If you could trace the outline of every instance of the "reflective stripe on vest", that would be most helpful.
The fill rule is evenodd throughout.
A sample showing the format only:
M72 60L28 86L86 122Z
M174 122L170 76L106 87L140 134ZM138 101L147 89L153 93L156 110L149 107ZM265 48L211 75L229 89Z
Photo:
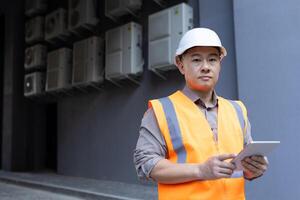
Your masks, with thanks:
M233 106L234 107L239 120L243 135L244 141L244 145L246 145L247 141L245 141L245 138L247 126L247 120L246 122L245 117L241 105L238 105L240 104L236 102L238 101L229 100L229 101Z
M238 103L234 101L230 100L229 101L234 107L236 111L241 127L242 131L243 129L244 131L245 123L243 115L242 110Z
M174 107L172 103L168 97L164 97L166 98L159 99L163 107L163 109L165 113L168 126L172 142L172 143L177 155L177 163L185 163L186 161L186 151L184 146L182 140L181 132L179 126L178 121Z

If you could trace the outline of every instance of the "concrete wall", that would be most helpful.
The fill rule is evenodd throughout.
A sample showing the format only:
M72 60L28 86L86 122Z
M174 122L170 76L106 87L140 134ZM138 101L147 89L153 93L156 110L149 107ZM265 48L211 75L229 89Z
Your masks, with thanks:
M278 0L258 0L246 1L234 0L234 14L236 45L239 97L245 101L249 111L249 116L252 124L254 140L281 140L281 146L269 155L270 165L269 171L261 179L249 183L247 193L249 199L262 199L269 200L296 199L300 199L299 180L299 164L300 160L299 155L300 151L299 146L300 135L297 126L300 120L300 105L299 100L300 96L299 89L300 84L299 80L300 68L298 60L300 42L299 38L300 26L300 5L298 0L288 0L284 1Z
M0 54L0 160L3 160L1 159L2 153L2 127L3 113L2 109L3 110L2 106L3 100L3 77L4 55L2 54ZM4 17L1 11L0 12L0 49L4 49ZM0 169L1 167L1 161L0 163Z
M132 159L132 155L138 136L139 125L142 117L147 108L147 100L167 95L171 92L182 87L183 80L177 71L168 76L168 80L164 81L149 72L145 72L143 77L142 84L138 87L128 86L123 88L111 87L107 88L104 92L64 99L58 103L58 173L79 176L131 182L136 182L136 176Z
M1 95L2 109L1 115L3 116L2 121L1 133L2 133L1 143L2 153L1 159L2 169L12 171L20 171L38 169L44 167L45 159L45 141L44 137L45 131L45 105L43 105L24 97L23 85L24 79L24 51L25 47L24 42L24 1L16 0L6 1L2 0L0 3L0 13L4 15L4 31L0 34L4 34L5 41L4 39L3 49L1 49L1 54L3 57L3 63L1 63L3 75L3 81L0 85L3 86L0 91L4 91Z
M20 1L16 6L14 1L7 2L3 1L1 4L2 10L5 18L5 28L4 32L5 36L4 51L5 52L4 59L4 66L3 73L4 77L3 82L3 106L2 149L2 167L7 170L18 169L26 167L26 136L28 132L24 131L25 123L23 119L24 105L25 105L22 92L23 90L23 68L22 70L23 62L23 51L18 50L24 48L23 37L24 28L22 11L23 1Z

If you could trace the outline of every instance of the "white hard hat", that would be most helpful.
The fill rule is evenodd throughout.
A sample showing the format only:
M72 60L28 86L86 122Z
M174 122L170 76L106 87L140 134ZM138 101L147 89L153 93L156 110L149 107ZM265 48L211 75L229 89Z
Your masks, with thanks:
M220 39L217 34L213 30L206 28L195 28L186 32L181 39L175 54L175 59L176 61L176 56L183 54L185 51L193 47L199 46L218 47L220 48L220 52L222 57L226 56L227 55L227 51L226 50L222 45Z

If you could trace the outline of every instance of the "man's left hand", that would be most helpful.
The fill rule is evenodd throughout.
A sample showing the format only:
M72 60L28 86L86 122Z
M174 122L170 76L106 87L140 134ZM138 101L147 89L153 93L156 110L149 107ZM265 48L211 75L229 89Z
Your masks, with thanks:
M263 156L256 155L254 156L247 157L242 160L242 164L244 171L244 175L246 179L253 179L262 175L267 170L269 162L268 161L267 157Z

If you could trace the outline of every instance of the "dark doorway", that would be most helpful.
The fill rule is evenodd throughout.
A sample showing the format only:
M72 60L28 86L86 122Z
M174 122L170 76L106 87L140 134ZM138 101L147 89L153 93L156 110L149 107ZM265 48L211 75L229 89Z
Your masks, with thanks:
M4 16L0 14L0 53L1 51L0 56L0 169L2 169L2 131L3 125L2 127L3 115L3 82L4 64L4 27Z
M46 144L46 169L52 171L57 172L57 103L47 104L47 119Z

